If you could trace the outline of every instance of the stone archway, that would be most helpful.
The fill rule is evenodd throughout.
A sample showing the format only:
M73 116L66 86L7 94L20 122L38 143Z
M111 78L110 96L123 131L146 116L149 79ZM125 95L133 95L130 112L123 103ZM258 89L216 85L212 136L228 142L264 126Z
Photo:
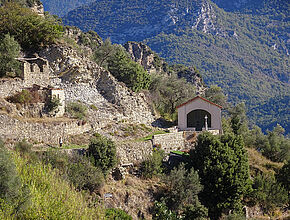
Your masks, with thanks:
M211 126L211 114L208 112L204 110L200 109L197 109L192 111L187 114L187 128L195 128L196 131L202 131L202 128L205 127L205 116L209 117L208 118L207 120L208 128L212 127Z

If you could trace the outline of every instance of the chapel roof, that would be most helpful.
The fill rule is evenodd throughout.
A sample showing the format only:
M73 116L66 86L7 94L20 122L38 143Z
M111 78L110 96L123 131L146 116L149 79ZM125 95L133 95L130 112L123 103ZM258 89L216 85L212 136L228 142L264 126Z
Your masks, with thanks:
M218 107L222 109L223 107L208 100L200 96L196 96L196 97L178 106L175 108L179 108L190 103L191 102L197 99L202 99L202 100L207 102Z

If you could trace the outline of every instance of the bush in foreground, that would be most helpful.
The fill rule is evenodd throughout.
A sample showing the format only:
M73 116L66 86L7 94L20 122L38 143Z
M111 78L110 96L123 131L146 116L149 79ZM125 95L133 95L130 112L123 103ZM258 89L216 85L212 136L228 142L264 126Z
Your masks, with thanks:
M105 137L98 134L96 134L94 138L91 141L89 145L88 152L88 156L92 157L94 160L94 164L95 166L100 168L105 175L117 164L116 147L114 143L111 139Z

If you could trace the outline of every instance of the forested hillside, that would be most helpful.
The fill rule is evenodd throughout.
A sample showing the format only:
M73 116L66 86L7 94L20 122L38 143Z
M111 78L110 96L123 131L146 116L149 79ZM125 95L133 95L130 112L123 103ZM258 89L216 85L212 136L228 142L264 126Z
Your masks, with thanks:
M93 2L93 0L60 0L62 1L56 0L42 0L42 2L46 11L48 11L52 14L57 15L61 17L65 15L70 11L77 8L77 7Z
M256 2L216 0L217 5L208 0L200 1L152 1L130 1L122 2L112 1L108 2L99 0L70 12L63 18L64 24L75 25L84 30L94 29L104 38L110 37L113 41L121 43L131 40L144 41L155 51L172 63L179 63L196 66L200 70L207 85L216 84L222 87L232 103L244 101L247 105L249 116L256 115L264 111L263 106L269 105L270 99L290 101L285 95L289 93L289 18L288 14L289 1L283 0L275 1L261 0ZM277 121L285 127L290 123L289 118L279 109L280 115L274 114L267 115L272 119L253 118L263 130L270 129ZM280 108L278 104L275 109Z

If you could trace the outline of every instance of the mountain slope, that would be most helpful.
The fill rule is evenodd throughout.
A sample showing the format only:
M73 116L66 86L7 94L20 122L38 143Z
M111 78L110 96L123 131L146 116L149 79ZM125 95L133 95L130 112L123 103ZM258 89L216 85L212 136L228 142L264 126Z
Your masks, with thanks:
M93 2L93 0L60 0L62 1L56 0L41 0L44 6L45 11L49 11L52 14L58 15L60 17L64 16L66 14L70 11L76 8L89 3Z
M78 26L84 30L94 29L104 38L111 37L112 41L122 43L131 40L144 41L155 51L172 63L182 63L188 65L195 65L201 72L207 84L219 84L229 96L229 101L236 102L245 101L248 107L249 115L257 115L264 110L260 103L266 103L277 96L289 102L285 96L289 91L289 18L287 9L290 3L285 0L277 0L273 1L265 0L254 1L240 0L233 1L223 0L213 0L218 6L208 0L198 1L185 1L181 0L163 1L157 1L151 0L146 2L133 0L124 2L98 0L89 5L74 10L62 19L66 24ZM271 121L284 121L285 126L290 123L280 110L281 114L271 114ZM259 124L264 130L274 123L264 123L264 119L259 119Z

